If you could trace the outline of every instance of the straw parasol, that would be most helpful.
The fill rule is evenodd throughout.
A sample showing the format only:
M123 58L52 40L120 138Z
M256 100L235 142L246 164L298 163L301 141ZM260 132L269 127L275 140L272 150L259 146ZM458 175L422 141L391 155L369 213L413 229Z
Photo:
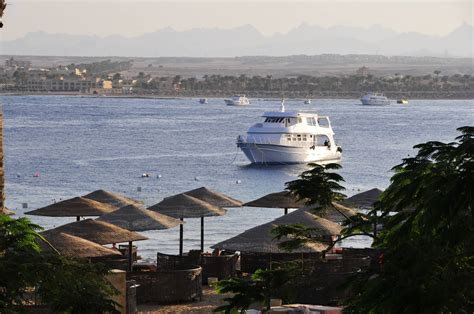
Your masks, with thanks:
M15 212L12 211L5 207L1 208L0 209L0 215L7 215L12 216L10 215L15 215Z
M305 210L324 218L334 222L341 223L345 222L352 217L359 213L354 209L340 204L333 201L331 205L320 209L316 212L313 210L318 207L318 205L314 205L302 208Z
M203 218L213 216L221 216L227 213L225 209L215 206L191 196L184 194L178 194L167 198L147 209L158 212L162 214L183 220L185 218L201 218L201 250L203 250L204 237L203 224ZM183 225L180 225L180 235L179 254L183 255Z
M100 189L83 196L82 197L96 201L102 203L108 204L113 206L119 208L129 205L138 205L142 204L140 201L126 197L122 195L110 192Z
M206 188L207 187L202 187L182 193L191 196L208 203L215 206L220 207L242 207L242 202L219 192L214 191ZM204 217L201 217L201 251L204 251Z
M264 196L260 198L246 203L241 206L268 208L284 208L284 215L288 214L288 208L301 208L305 206L305 202L302 200L298 200L291 192L287 191L283 191L281 192L271 193Z
M212 205L220 207L241 207L243 202L237 200L219 192L214 191L206 188L207 187L202 187L182 193L206 202Z
M314 235L323 236L329 236L338 235L342 229L338 224L312 214L302 209L287 214L270 222L250 229L234 237L216 244L212 248L253 253L288 253L279 248L278 244L288 239L276 240L271 232L276 226L291 224L300 224L314 229ZM293 253L313 253L320 252L326 249L328 245L320 242L304 243L301 247L293 251Z
M383 191L377 188L373 188L373 189L354 195L353 196L346 199L345 202L346 203L350 205L355 206L362 208L368 208L373 207L374 203L378 200Z
M129 247L128 251L129 255L129 271L132 267L132 242L134 241L147 240L148 238L132 231L127 230L106 222L90 219L86 219L84 220L75 222L60 226L56 228L45 231L42 233L47 235L53 232L61 232L80 237L93 242L104 245L105 244L111 244L125 242L129 242Z
M53 247L63 255L71 257L86 258L110 256L122 254L117 250L111 249L82 238L61 232L47 232L45 233L40 233ZM42 241L40 243L43 250L51 251L51 247Z
M128 205L110 213L104 215L98 218L97 221L104 221L119 227L134 231L159 230L172 228L183 223L179 220L144 208L142 206L132 205Z
M79 220L81 216L99 216L103 214L111 212L117 209L116 207L89 199L82 197L77 197L62 201L31 211L24 213L30 215L48 216L57 217L77 217L77 220Z

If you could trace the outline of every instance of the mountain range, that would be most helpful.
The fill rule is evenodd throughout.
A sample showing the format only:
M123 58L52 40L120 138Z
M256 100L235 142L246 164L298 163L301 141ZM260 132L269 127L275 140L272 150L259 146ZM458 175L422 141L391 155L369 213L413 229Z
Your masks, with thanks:
M279 33L266 37L250 24L230 29L208 28L199 28L186 31L177 31L171 28L166 28L134 37L125 37L118 34L104 37L86 35L54 34L39 31L27 34L21 38L9 41L1 41L0 54L5 55L82 56L164 57L227 57L264 55L273 56L296 55L311 55L328 53L339 54L372 54L395 55L428 56L473 57L474 34L472 25L464 23L445 36L434 36L412 32L400 33L376 24L368 28L337 26L326 28L304 23L284 34Z

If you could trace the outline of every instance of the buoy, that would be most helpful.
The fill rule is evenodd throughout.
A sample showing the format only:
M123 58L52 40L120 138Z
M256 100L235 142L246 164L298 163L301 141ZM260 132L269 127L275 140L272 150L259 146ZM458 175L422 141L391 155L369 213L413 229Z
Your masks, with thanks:
M195 181L199 181L199 177L196 176L194 179Z
M137 187L137 192L141 192L142 191L142 187Z
M27 209L28 207L28 203L22 203L22 207L23 209Z
M34 177L40 177L40 176L39 172L35 172L33 176Z
M241 182L241 180L236 180L236 184L240 184Z
M158 173L157 178L161 178L162 176L163 175L159 174Z

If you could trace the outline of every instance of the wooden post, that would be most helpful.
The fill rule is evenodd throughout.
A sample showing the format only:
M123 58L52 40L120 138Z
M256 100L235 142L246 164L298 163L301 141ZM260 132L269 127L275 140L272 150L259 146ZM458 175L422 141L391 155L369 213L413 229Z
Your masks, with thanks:
M131 272L133 268L133 248L132 241L130 241L128 247L128 271L130 271Z
M184 228L183 224L180 224L180 233L179 252L179 256L182 256L183 254L183 228ZM181 218L179 219L182 221L185 219Z
M204 252L204 217L201 217L201 252Z
M76 221L80 221L80 216L76 216Z
M284 215L287 215L288 213L288 208L284 208Z

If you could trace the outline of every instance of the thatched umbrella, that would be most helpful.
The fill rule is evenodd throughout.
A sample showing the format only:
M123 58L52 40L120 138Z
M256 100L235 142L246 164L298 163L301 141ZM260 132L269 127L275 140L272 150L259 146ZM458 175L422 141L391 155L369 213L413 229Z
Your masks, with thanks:
M260 198L243 204L242 206L254 207L267 208L284 208L284 215L288 214L288 208L301 208L305 206L304 200L299 200L292 194L288 191L283 191L281 192L271 193L264 196Z
M359 213L354 209L340 204L332 201L332 205L321 208L316 211L314 210L320 205L315 205L304 207L303 209L324 218L334 222L341 223L345 222L352 217Z
M206 202L212 205L220 207L242 207L243 202L237 200L219 192L214 191L206 188L207 187L202 187L195 189L182 193L191 196L198 199Z
M279 248L278 244L288 239L283 238L279 240L274 239L274 235L270 233L276 226L291 224L300 224L314 229L313 234L320 236L328 236L338 235L342 229L338 224L312 214L302 209L276 219L270 222L250 229L234 237L216 244L211 248L214 248L252 253L285 253L287 252ZM329 245L321 242L311 242L303 245L299 248L293 251L293 253L314 253L324 251Z
M90 199L98 202L108 204L113 206L119 208L129 205L138 205L142 204L140 201L126 197L122 195L110 192L103 190L97 190L81 197L85 198Z
M133 205L129 205L102 216L97 219L99 221L104 221L128 230L135 231L160 230L172 228L184 222L177 219L146 209L141 206Z
M79 221L81 216L99 216L113 211L117 209L116 207L89 199L81 197L77 197L62 201L31 211L24 213L30 215L48 216L57 217L77 217L77 221Z
M201 218L213 216L221 216L227 213L225 209L215 206L191 196L184 194L178 194L167 198L147 209L158 212L162 214L183 220L185 218ZM179 254L183 255L183 225L180 225L180 235ZM203 230L203 223L202 221L201 238L201 250L203 250L204 233Z
M215 206L220 207L242 207L242 202L219 192L213 191L205 187L202 187L182 193L188 195ZM201 217L201 251L204 251L204 217Z
M127 230L106 222L88 219L63 225L56 228L45 231L44 234L55 232L61 232L80 237L93 242L104 245L105 244L111 244L115 243L128 242L129 246L129 270L132 270L132 242L134 241L147 240L148 238L135 232Z
M346 203L350 205L362 208L371 208L378 199L382 193L383 191L377 188L373 188L373 189L354 195L346 199L345 202Z
M94 242L75 236L61 232L47 232L45 233L40 233L55 249L63 255L71 257L86 258L110 256L117 255L121 255L120 251L109 248L103 246ZM44 250L51 250L51 247L42 241L39 243Z
M0 215L8 215L10 216L15 214L16 213L12 211L5 207L1 208L0 209Z

